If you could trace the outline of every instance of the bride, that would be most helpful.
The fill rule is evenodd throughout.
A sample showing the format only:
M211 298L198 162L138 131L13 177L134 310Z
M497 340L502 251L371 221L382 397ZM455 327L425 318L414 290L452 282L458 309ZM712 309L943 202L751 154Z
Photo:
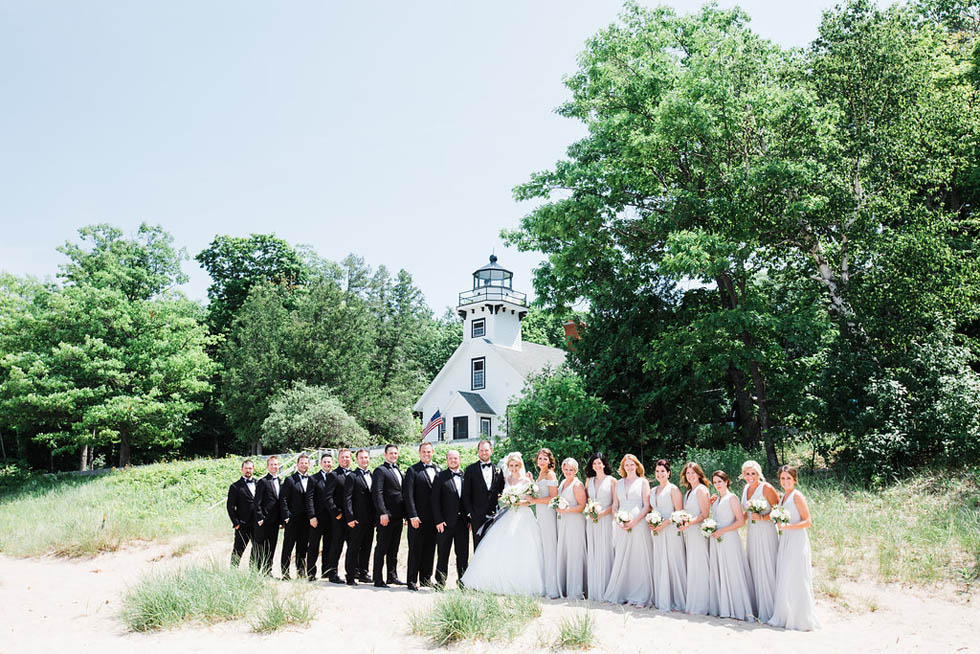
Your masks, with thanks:
M528 502L522 502L521 506L503 510L481 541L462 579L466 588L503 594L526 595L544 595L544 568L542 543L537 522ZM505 470L505 490L531 481L519 452L511 452L500 464Z

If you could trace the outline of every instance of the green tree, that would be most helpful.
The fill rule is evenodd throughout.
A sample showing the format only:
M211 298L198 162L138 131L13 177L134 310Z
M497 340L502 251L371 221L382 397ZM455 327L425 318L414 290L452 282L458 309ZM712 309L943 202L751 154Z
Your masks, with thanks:
M319 449L327 447L357 447L369 445L369 433L346 412L341 402L326 387L310 386L302 382L298 382L290 388L283 391L272 400L268 417L264 420L262 428L262 443L276 451L294 449Z

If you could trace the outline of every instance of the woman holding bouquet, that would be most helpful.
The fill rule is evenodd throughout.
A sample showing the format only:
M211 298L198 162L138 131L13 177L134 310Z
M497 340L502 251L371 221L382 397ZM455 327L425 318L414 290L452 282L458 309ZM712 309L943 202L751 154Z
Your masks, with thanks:
M557 574L557 559L558 531L556 513L549 503L557 494L556 460L551 450L547 448L540 448L536 456L536 464L539 470L537 479L538 491L537 497L530 500L536 505L535 512L542 542L544 557L544 569L545 591L546 596L552 599L560 597Z
M583 485L576 477L579 466L575 458L566 458L562 463L563 480L558 490L559 505L556 509L558 513L558 545L557 568L558 583L561 597L569 599L584 599L586 584L586 542L584 509L586 501L586 493Z
M719 496L712 511L717 527L709 536L710 548L710 592L709 615L752 621L755 615L754 598L752 594L748 566L738 530L745 524L745 516L738 500L729 490L730 478L724 471L718 470L712 474L712 482Z
M773 614L768 621L770 625L798 630L813 630L819 626L816 616L812 589L811 566L811 554L807 530L812 524L806 498L796 489L797 469L784 464L779 471L779 482L785 492L780 504L789 514L789 523L781 527L776 565L776 585Z
M595 510L593 514L586 516L587 558L587 588L590 599L601 600L609 582L613 564L613 542L614 530L621 531L612 524L613 499L617 482L612 476L612 469L604 453L596 452L589 460L586 470L586 493Z
M694 614L708 615L710 592L708 543L700 532L699 526L709 515L710 507L708 481L701 467L696 462L687 462L681 472L682 483L687 487L684 502L684 509L691 517L690 521L678 528L684 533L687 581L685 597L686 603L686 612Z
M683 611L686 607L686 555L684 542L670 516L683 508L682 497L678 488L669 481L670 473L670 464L666 459L659 459L655 465L655 476L659 484L652 492L651 506L661 515L663 520L659 526L649 526L654 535L653 543L654 603L659 610L666 611L674 610Z
M628 454L622 458L619 468L620 480L617 484L613 502L615 522L621 533L614 550L614 561L609 583L603 595L605 601L613 603L627 603L641 607L651 605L653 591L651 536L643 524L645 516L650 510L650 483L643 477L644 467L634 455Z
M741 478L747 483L742 493L742 506L748 515L750 521L747 526L746 551L749 569L759 620L766 623L772 616L776 579L777 537L776 528L769 516L772 507L778 503L779 499L775 489L765 480L760 464L752 459L742 464Z

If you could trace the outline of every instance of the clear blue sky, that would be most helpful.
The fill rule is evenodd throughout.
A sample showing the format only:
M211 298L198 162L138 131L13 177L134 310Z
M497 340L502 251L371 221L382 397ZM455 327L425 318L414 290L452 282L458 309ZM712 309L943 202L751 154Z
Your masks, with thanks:
M566 95L561 76L571 73L586 38L615 19L621 3L584 0L377 2L358 0L343 2L172 1L158 2L0 0L0 270L53 278L64 258L54 250L85 224L107 221L131 232L142 221L162 225L193 258L217 234L274 233L292 243L310 245L323 257L336 260L353 251L373 265L408 269L437 313L454 301L492 249L515 274L515 288L531 292L530 274L542 257L502 247L500 229L515 226L529 207L513 201L510 190L534 171L550 167L583 132L581 125L553 114ZM822 9L836 3L822 0L741 1L758 33L787 46L803 46L815 36ZM190 297L204 300L209 279L193 260L184 266L192 281L183 288ZM697 10L701 2L668 2L682 11Z

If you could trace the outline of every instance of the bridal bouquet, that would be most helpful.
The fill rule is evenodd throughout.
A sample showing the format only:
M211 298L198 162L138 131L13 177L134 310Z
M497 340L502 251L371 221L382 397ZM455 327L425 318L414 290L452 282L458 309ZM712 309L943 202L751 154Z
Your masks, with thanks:
M567 500L563 497L559 495L552 498L548 503L549 507L556 510L556 514L558 519L561 519L561 514L557 512L557 510L564 510L568 508L569 504Z
M536 494L536 485L528 481L523 482L523 483L508 487L503 492L500 497L500 501L502 505L508 508L516 508L520 506L523 501Z
M619 526L624 527L630 523L632 519L631 515L628 511L624 510L620 510L614 514L614 520ZM627 532L631 534L632 528L628 528Z
M701 524L700 529L705 538L710 538L713 533L717 530L717 524L715 520L711 518L706 518ZM722 538L719 538L718 541L721 542Z
M678 527L677 536L683 536L683 533L678 529L688 524L692 521L692 516L684 510L678 510L671 513L670 520Z
M758 514L763 514L770 510L771 507L768 501L764 499L752 499L747 502L747 508L748 512ZM755 525L756 520L752 518L751 523Z
M658 511L654 510L646 515L645 521L652 527L657 527L661 525L664 521L663 517ZM653 531L654 536L658 536L660 534L656 531Z
M586 503L583 511L585 515L592 519L593 523L597 523L599 514L603 509L601 505L594 499L589 499Z
M781 536L782 530L782 526L790 522L790 516L788 511L782 506L774 506L769 514L771 519L777 526L777 534Z

